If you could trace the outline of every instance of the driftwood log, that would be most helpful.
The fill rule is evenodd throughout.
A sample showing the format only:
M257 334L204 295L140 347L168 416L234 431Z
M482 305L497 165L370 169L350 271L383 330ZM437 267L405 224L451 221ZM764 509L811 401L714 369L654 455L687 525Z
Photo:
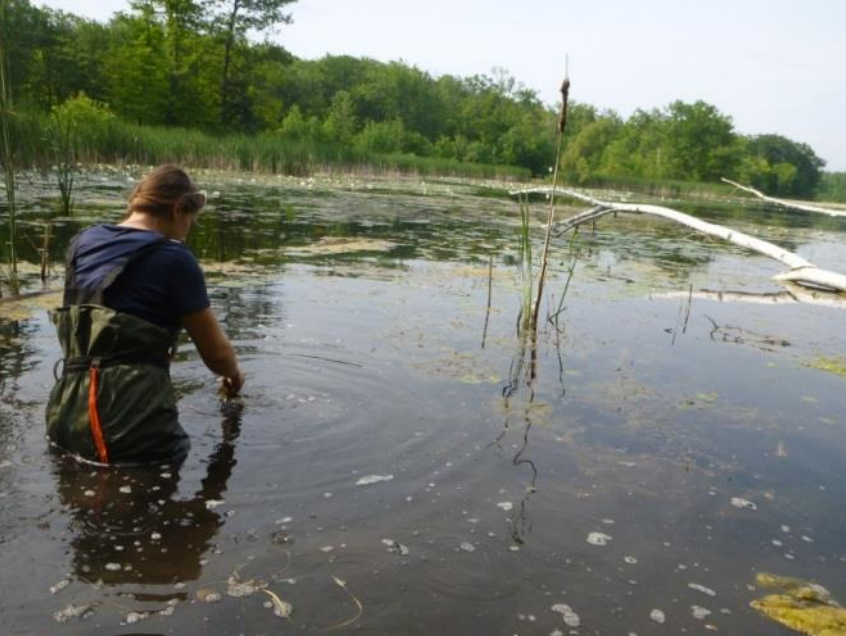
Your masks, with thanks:
M764 293L757 293L737 291L703 290L690 292L686 291L677 291L651 294L649 298L688 300L692 299L731 303L743 303L773 305L798 304L808 304L837 309L846 310L846 297L829 293L815 291L788 284L788 289L780 292Z
M556 188L554 193L591 204L592 208L555 224L553 230L554 234L559 236L585 223L592 222L604 216L618 212L658 216L681 224L707 235L717 237L774 259L787 266L790 270L773 278L779 282L790 281L799 284L838 292L846 293L846 275L820 268L798 255L766 241L733 229L701 220L689 215L666 207L648 204L634 204L602 201L584 193L566 188ZM512 191L511 195L535 193L552 194L552 188L544 187Z
M722 181L744 191L748 192L765 201L785 208L798 210L808 212L825 214L830 216L839 217L846 217L846 210L839 210L828 208L809 205L792 201L769 197L758 190L749 186L745 186L725 178L721 178Z

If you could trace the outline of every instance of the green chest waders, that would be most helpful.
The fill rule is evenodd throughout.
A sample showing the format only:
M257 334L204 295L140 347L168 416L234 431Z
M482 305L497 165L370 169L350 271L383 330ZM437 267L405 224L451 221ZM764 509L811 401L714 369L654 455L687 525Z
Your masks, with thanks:
M51 392L46 413L48 437L54 445L87 460L104 464L132 464L182 461L187 453L190 445L187 435L179 424L175 397L169 373L169 362L175 347L178 330L170 330L129 314L112 310L103 305L103 295L132 260L167 241L163 238L117 260L97 289L77 288L75 270L76 240L69 247L63 307L51 312L51 319L56 328L63 355L56 367L62 369Z

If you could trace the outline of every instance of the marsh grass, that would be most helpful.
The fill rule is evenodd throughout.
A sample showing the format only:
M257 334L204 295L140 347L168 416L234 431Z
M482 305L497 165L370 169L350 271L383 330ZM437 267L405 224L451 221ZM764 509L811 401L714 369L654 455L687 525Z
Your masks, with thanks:
M307 176L319 172L349 172L364 171L375 174L422 175L437 175L526 181L530 178L530 170L521 167L463 163L455 160L406 154L380 154L345 145L313 139L295 139L276 133L218 135L194 129L139 125L113 118L81 126L71 134L73 155L79 164L151 165L175 163L191 168ZM22 118L19 135L24 142L20 150L20 164L46 170L55 164L57 154L44 139L43 131L51 128L50 115L28 111Z
M74 166L76 158L76 132L71 121L53 117L48 132L56 162L56 177L60 195L59 204L59 213L65 216L70 216L73 211L73 192L75 177L75 171Z

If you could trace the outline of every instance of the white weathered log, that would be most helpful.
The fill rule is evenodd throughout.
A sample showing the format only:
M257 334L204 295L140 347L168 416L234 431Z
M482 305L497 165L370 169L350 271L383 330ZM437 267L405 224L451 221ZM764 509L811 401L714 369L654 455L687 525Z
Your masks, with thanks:
M809 205L767 196L758 190L749 186L745 186L725 178L720 180L737 188L751 193L763 200L785 208L815 213L819 213L837 217L846 217L846 211Z
M772 258L789 267L791 271L774 277L780 281L789 281L821 287L841 292L846 292L846 275L818 268L814 264L798 255L766 241L721 225L709 223L686 214L666 207L648 204L632 204L600 201L594 197L572 189L556 188L555 193L592 204L594 208L574 216L557 224L556 234L560 236L567 231L587 222L594 221L606 215L618 212L652 215L674 221L707 235L717 237ZM512 192L511 194L537 193L550 194L551 188L533 188Z
M797 304L810 304L829 308L846 310L846 298L826 292L815 292L796 286L791 286L790 290L773 293L757 293L733 291L723 291L701 290L692 292L686 291L674 291L649 295L652 299L685 300L691 299L724 302L772 305Z

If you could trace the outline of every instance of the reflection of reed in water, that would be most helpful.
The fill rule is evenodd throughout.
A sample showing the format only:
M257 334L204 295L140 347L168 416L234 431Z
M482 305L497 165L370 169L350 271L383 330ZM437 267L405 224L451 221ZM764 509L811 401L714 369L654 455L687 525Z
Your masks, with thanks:
M167 585L200 578L204 557L225 519L214 510L214 503L221 500L236 462L234 455L236 441L240 431L240 412L227 413L222 423L222 439L209 456L207 470L200 489L189 499L175 499L180 476L178 466L160 466L137 468L89 468L66 456L55 457L54 468L60 499L72 517L70 525L73 554L73 571L80 580L107 584ZM174 593L163 596L135 595L140 599L161 601L181 596Z
M525 488L525 493L519 504L509 517L511 536L515 543L523 545L526 540L526 536L531 530L531 521L528 514L528 500L536 490L538 471L534 461L524 456L529 446L529 436L532 426L532 408L535 396L533 384L536 378L536 341L524 330L520 337L518 351L512 359L508 377L508 383L503 387L502 392L506 414L502 429L498 436L487 447L495 446L503 450L501 442L512 427L511 398L524 386L528 393L522 413L523 434L521 444L512 458L512 465L517 466L528 466L532 472L529 483Z

